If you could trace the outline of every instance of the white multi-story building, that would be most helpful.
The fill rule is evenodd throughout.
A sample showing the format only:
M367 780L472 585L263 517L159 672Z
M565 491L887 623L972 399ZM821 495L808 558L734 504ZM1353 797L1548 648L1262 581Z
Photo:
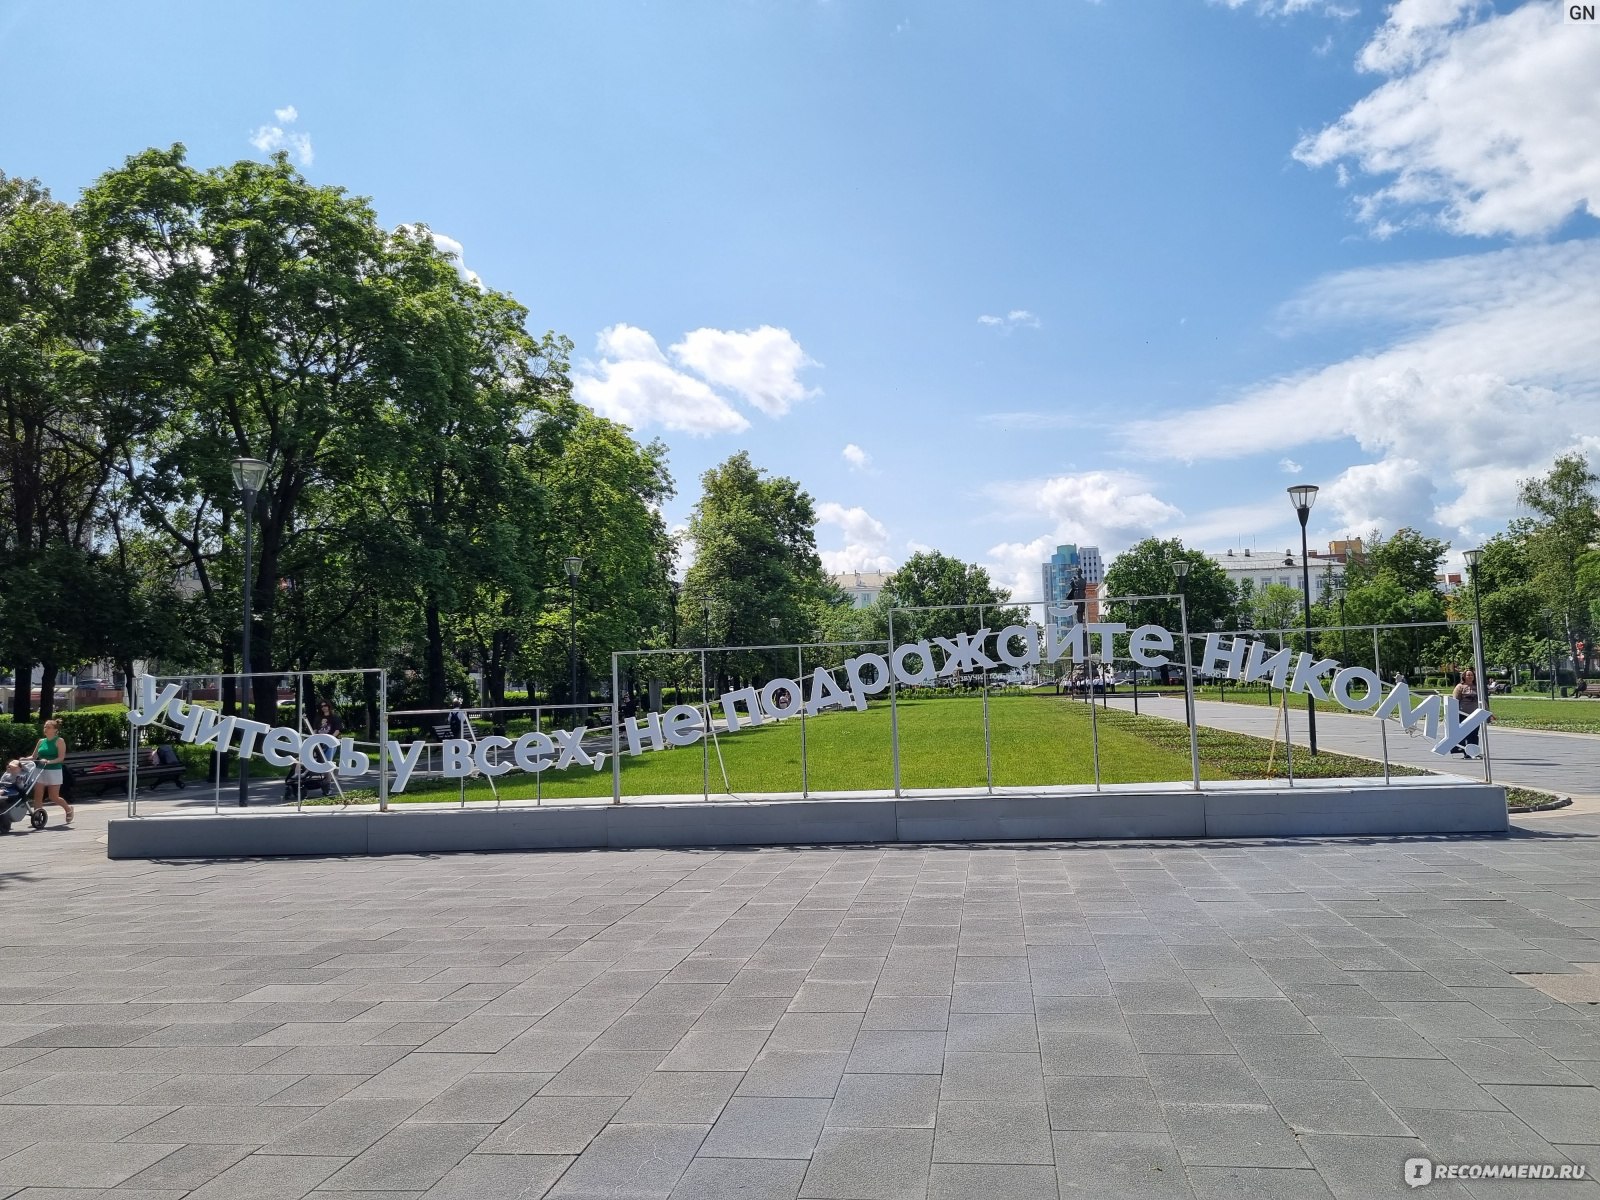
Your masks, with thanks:
M892 574L888 572L847 572L829 576L832 582L850 595L853 608L868 608L875 602Z
M1290 548L1281 553L1251 549L1210 552L1208 556L1220 567L1227 578L1237 587L1249 582L1256 594L1273 584L1300 589L1302 585L1302 562L1309 564L1311 585L1314 599L1343 585L1345 565L1353 557L1359 557L1362 552L1360 539L1332 542L1326 552L1311 551L1305 560Z

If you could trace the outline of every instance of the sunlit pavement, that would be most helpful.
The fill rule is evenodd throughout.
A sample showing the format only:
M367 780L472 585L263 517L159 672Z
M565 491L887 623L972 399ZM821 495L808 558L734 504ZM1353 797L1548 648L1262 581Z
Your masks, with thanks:
M108 862L104 823L124 802L83 803L75 825L0 838L7 899L0 1062L0 1195L155 1197L759 1197L1370 1196L1402 1192L1405 1159L1600 1164L1600 1008L1582 999L1600 950L1600 817L1553 815L1503 838L564 853L227 862ZM1600 1195L1595 1184L1435 1183L1421 1195Z

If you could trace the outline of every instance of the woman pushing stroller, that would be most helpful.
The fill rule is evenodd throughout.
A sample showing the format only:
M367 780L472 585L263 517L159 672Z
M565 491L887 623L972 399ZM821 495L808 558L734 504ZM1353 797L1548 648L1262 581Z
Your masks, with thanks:
M52 719L44 722L43 734L31 756L19 761L32 761L38 766L39 772L31 802L32 812L43 812L46 802L55 803L64 810L66 824L71 824L74 817L74 807L60 797L64 776L64 764L68 751L66 740L60 736L59 723Z

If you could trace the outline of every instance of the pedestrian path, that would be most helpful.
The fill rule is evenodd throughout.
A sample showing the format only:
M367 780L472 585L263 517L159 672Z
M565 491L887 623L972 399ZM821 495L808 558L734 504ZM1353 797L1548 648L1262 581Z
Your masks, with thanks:
M1492 780L1569 795L1600 795L1600 737L1494 728L1484 738L1491 758ZM1318 748L1381 760L1386 754L1390 762L1477 779L1483 778L1483 763L1454 755L1443 758L1433 753L1429 739L1401 731L1396 722L1380 722L1370 717L1317 711ZM1262 705L1198 700L1195 713L1201 725L1266 738L1283 739L1283 710ZM1185 705L1181 696L1139 697L1140 713L1183 721ZM1289 737L1297 748L1307 745L1307 714L1303 700L1288 708ZM1113 696L1111 705L1132 710L1131 697Z

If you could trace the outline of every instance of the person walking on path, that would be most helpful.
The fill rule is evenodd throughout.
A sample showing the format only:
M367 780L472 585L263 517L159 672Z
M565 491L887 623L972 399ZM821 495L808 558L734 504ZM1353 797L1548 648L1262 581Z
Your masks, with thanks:
M1460 681L1453 690L1452 694L1457 702L1460 715L1465 718L1479 707L1480 701L1475 671L1469 668L1462 672ZM1478 747L1481 727L1476 727L1464 737L1459 745L1452 747L1451 752L1466 754L1466 746ZM1492 713L1489 719L1493 720Z
M330 701L324 700L320 706L320 719L315 733L330 735L338 738L342 733L342 722Z
M42 810L46 802L55 803L64 810L66 824L71 824L74 816L74 807L62 799L60 792L64 777L64 763L68 750L66 740L60 736L58 722L52 719L44 723L42 736L30 758L36 763L40 770L30 806L35 811Z

